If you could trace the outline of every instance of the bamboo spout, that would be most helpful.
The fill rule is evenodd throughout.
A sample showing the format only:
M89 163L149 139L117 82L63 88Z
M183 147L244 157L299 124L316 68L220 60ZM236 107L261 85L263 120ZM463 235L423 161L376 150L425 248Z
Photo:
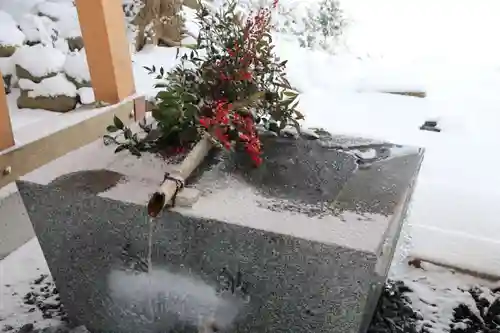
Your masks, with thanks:
M204 159L213 146L213 145L208 135L205 135L193 148L182 162L176 173L169 176L152 196L149 201L147 207L148 215L151 217L157 217L167 204L169 204L174 196L184 185L185 181Z

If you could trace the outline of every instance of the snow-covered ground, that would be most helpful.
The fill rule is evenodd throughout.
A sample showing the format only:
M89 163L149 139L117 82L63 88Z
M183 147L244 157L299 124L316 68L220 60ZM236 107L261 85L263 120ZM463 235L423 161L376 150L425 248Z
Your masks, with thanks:
M497 221L496 203L500 201L500 175L496 169L500 160L496 151L500 136L498 129L500 119L500 44L495 33L500 30L500 3L495 0L458 1L448 0L423 0L416 2L396 0L349 0L342 3L348 12L350 21L344 44L335 56L323 52L303 49L290 36L276 35L277 50L282 58L289 59L288 70L291 83L302 92L300 106L306 116L307 125L323 127L335 133L362 135L426 148L425 159L414 196L410 218L412 226L413 254L426 258L486 273L500 275L500 242L497 237L500 232L500 225ZM153 80L144 72L142 66L172 66L175 56L175 50L153 47L148 47L133 57L137 92L150 94ZM40 121L67 116L39 110L17 110L12 102L11 109L14 126L19 136ZM382 93L376 91L403 88L427 91L427 97L423 99ZM13 16L18 17L28 1L14 0L0 0L0 10L12 11ZM437 120L442 131L438 133L418 130L425 120ZM8 96L14 102L14 93ZM16 1L20 5L10 6Z

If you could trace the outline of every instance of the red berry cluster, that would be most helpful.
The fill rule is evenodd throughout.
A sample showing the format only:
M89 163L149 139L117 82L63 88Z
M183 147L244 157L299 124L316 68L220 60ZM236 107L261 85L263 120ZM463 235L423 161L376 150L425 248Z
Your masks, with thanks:
M238 134L238 138L236 140L244 144L245 149L256 166L258 166L262 163L261 152L261 144L255 128L255 124L253 118L249 115L243 116L232 110L233 105L225 100L220 100L215 103L213 115L209 117L200 117L200 124L212 133L219 142L227 149L232 149L232 141L229 135L229 130L235 130Z

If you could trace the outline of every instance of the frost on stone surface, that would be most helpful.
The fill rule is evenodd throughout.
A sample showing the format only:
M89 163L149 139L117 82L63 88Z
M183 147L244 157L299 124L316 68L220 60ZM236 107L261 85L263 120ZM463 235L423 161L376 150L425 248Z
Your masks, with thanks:
M38 96L51 97L61 96L76 97L77 91L75 85L68 80L65 75L61 73L55 76L47 78L43 80L39 83L35 83L29 80L25 79L19 80L19 85L22 90L28 91L28 96L33 98Z
M14 56L15 63L27 71L32 75L38 77L43 77L52 73L57 73L61 71L64 65L66 57L64 53L59 50L51 47L38 44L33 46L23 46L17 50Z

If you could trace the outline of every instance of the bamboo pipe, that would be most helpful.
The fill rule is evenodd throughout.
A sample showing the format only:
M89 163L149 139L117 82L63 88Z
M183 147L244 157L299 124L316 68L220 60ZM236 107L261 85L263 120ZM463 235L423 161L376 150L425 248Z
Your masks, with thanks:
M184 184L185 181L191 174L201 163L213 146L213 145L207 133L193 148L182 162L175 175L171 176ZM159 214L177 192L179 191L177 182L172 179L166 179L160 187L158 191L154 193L149 201L147 208L149 217L157 217Z
M191 174L201 163L208 153L214 146L214 139L206 132L203 137L188 154L179 167L175 175L169 175L174 179L165 179L159 190L154 193L150 199L147 206L148 215L151 217L157 217L164 208L171 200L179 189L177 182L181 182L183 186L185 181ZM250 105L265 96L265 92L257 92L245 100L237 101L232 104L232 110L242 108Z

